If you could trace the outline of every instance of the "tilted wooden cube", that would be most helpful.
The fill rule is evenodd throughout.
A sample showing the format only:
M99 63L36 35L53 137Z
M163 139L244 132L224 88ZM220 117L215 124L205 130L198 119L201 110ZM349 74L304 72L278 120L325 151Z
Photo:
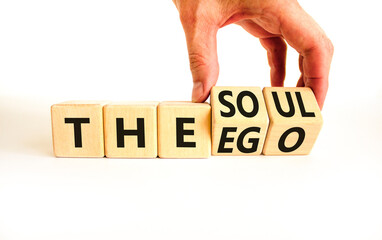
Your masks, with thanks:
M53 105L52 104L51 111L52 129L54 153L58 157L104 157L103 119L102 109L104 102L92 101L69 101Z
M263 89L263 92L269 115L270 123L263 150L264 155L302 155L309 154L312 149L321 129L323 122L322 116L314 95L310 88L292 88L268 87Z
M263 145L267 131L268 123L268 116L261 88L257 87L213 87L211 93L212 121L212 155L260 155L262 151Z
M160 158L208 158L211 153L211 106L207 103L175 102L163 102L158 105L158 153Z
M104 120L105 142L105 151L106 157L113 158L157 158L157 102L117 102L115 103L111 103L104 106Z

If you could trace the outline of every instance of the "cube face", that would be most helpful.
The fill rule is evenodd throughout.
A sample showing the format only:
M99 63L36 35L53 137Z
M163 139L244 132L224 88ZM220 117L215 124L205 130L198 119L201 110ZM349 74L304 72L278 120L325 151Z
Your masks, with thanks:
M54 154L58 157L103 157L104 155L103 120L102 109L104 102L84 101L70 101L56 104L51 107L52 128Z
M257 87L213 87L211 93L212 119L212 155L259 155L261 154L268 126L268 115L261 88Z
M207 103L175 102L163 102L158 105L158 152L160 158L208 158L211 153L211 106Z
M105 143L105 151L106 157L113 158L157 158L157 102L120 102L118 103L111 103L104 106L104 121Z
M321 129L323 122L322 116L314 95L310 88L285 88L274 87L270 88L264 88L263 92L268 111L270 122L268 133L264 145L263 154L268 155L304 155L309 154L312 149Z

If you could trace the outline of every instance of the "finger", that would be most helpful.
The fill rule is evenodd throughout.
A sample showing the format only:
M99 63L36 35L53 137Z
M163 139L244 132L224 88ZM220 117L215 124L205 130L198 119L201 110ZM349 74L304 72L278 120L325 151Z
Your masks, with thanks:
M271 85L274 87L282 87L284 84L286 69L286 58L287 46L284 40L280 37L273 37L269 38L261 38L260 41L263 47L267 50L268 62L271 69Z
M218 28L216 25L205 19L197 19L193 17L181 17L183 27L185 32L189 56L190 68L192 73L193 81L192 102L203 102L208 98L211 88L215 85L218 78L219 70L217 51L216 36Z
M303 87L305 86L304 81L303 66L303 57L301 54L299 57L299 67L301 74L301 75L297 83L296 87Z
M293 5L295 6L290 5L283 10L284 12L280 18L280 30L286 41L299 52L303 59L302 65L304 86L309 87L313 90L319 106L322 109L328 89L328 80L331 62L333 54L333 45L324 32L312 18L299 6Z
M305 87L308 87L312 89L315 95L318 104L321 110L323 107L324 103L328 89L328 84L329 84L328 80L331 60L331 53L328 57L329 54L325 48L321 46L313 50L306 53L303 60L303 79Z

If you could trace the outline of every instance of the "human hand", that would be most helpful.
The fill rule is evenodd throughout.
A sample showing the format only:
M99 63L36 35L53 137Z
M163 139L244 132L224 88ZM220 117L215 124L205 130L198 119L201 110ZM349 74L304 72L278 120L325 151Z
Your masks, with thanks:
M320 107L322 110L328 88L328 78L333 51L333 45L324 32L319 26L301 7L296 0L173 0L178 10L186 37L191 71L193 78L193 84L192 101L197 102L203 102L208 98L211 88L215 85L218 78L219 68L217 55L216 36L218 29L229 24L235 23L243 27L247 32L260 39L261 44L267 51L268 61L271 68L271 86L282 86L285 78L285 71L287 43L299 53L299 66L301 74L296 87L310 87L313 91Z

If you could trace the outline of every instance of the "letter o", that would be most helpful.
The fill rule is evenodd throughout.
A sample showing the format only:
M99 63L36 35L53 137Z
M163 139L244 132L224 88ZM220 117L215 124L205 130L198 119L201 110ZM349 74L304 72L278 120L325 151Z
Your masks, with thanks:
M256 116L259 110L259 105L257 97L251 92L249 91L243 91L241 92L240 92L237 98L237 106L240 113L244 116L250 118ZM253 103L253 108L251 112L247 112L244 108L242 102L243 104L243 98L246 96L250 97Z
M302 144L304 142L305 136L305 130L299 127L293 127L284 132L281 136L278 143L278 147L280 151L287 153L292 152L299 148ZM286 147L285 144L286 138L293 132L294 132L298 133L299 136L297 142L291 147Z

